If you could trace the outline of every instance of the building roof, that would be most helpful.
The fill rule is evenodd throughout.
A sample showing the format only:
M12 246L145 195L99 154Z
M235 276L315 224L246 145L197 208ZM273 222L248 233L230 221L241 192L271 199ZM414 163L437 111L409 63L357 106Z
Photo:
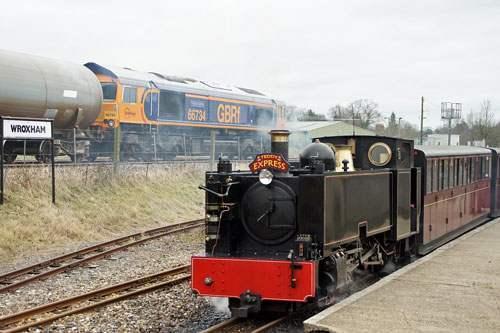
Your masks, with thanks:
M332 136L352 134L353 132L353 125L346 122L340 121L307 121L305 122L287 122L285 126L291 133L297 132L308 133L314 136L321 135L328 136L328 135ZM355 134L364 135L376 135L376 133L366 129L356 126L354 126L354 130Z

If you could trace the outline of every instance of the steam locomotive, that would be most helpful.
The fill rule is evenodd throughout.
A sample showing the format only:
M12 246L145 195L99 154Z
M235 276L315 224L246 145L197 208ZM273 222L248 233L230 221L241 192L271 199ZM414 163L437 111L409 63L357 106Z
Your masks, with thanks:
M54 126L56 137L56 155L67 155L78 161L86 158L92 161L101 156L111 156L119 149L122 159L133 158L139 160L164 159L174 157L178 154L203 155L209 153L212 133L216 134L215 149L228 155L246 157L255 155L263 144L261 130L273 127L283 115L283 103L268 97L257 90L218 84L156 73L145 73L126 68L100 65L92 62L80 65L47 58L0 50L0 115L5 116L54 119ZM48 158L50 149L46 141L23 142L12 140L4 142L5 162L13 162L19 154L33 154L40 162Z
M216 171L206 172L206 185L199 185L206 193L206 207L205 254L192 257L192 290L200 295L229 298L229 307L233 316L247 317L249 313L263 311L292 311L308 303L329 304L333 302L335 290L349 283L355 270L377 270L389 261L396 261L412 255L427 253L444 243L498 214L499 203L498 182L498 150L473 147L415 147L412 140L375 136L353 136L323 137L306 146L300 154L300 164L288 164L288 131L271 131L272 153L258 155L250 165L250 171L233 171L230 160L220 158Z

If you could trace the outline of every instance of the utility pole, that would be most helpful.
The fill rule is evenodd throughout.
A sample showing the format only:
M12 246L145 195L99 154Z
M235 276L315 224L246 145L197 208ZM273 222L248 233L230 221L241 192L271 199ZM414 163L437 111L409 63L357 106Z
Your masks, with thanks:
M423 145L423 122L424 116L423 118L424 110L424 98L422 95L421 102L421 113L420 136L420 145Z

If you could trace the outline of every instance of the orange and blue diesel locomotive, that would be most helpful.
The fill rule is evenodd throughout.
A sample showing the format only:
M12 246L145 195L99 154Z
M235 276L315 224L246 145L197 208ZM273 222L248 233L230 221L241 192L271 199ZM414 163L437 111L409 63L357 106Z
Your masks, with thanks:
M293 310L307 303L329 304L333 301L335 290L349 283L356 269L376 270L386 263L417 254L425 254L446 242L498 214L499 204L499 186L498 150L473 147L415 147L412 140L375 136L356 136L322 137L305 147L300 154L300 164L290 165L287 161L287 131L271 131L272 153L258 155L250 165L250 171L233 171L229 160L220 158L216 171L206 172L206 185L199 185L206 193L206 207L205 254L192 257L192 290L200 295L229 298L229 306L233 316L243 316L263 310L278 311Z
M216 150L225 152L232 156L250 157L260 150L262 130L273 128L281 115L283 102L276 101L253 89L220 85L208 82L156 73L144 73L125 68L102 66L95 63L84 64L95 74L100 82L103 92L103 109L90 128L92 135L99 138L104 144L91 146L91 159L111 152L115 128L121 127L121 151L123 155L138 155L144 160L151 160L155 155L164 158L181 154L200 155L209 153L211 133L217 130Z
M210 149L212 133L216 134L215 149L228 155L246 157L254 155L265 143L261 134L274 126L283 113L283 103L252 89L222 85L181 77L135 71L128 68L103 66L90 62L83 66L53 59L0 50L0 115L7 116L54 119L56 139L56 155L68 155L80 161L84 157L93 160L99 156L112 156L116 148L114 142L119 139L121 157L150 160L154 157L161 158L173 157L178 154L206 155ZM23 142L8 141L4 144L6 161L13 162L18 154L33 154L41 161L48 152L47 142L30 142L26 148Z

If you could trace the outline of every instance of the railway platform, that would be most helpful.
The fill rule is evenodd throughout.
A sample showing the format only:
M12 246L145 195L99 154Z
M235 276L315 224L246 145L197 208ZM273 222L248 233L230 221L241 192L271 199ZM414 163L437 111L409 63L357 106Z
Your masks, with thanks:
M500 217L460 237L386 277L369 287L349 297L305 321L304 326L306 332L320 331L325 332L425 332L429 331L452 332L500 332Z

